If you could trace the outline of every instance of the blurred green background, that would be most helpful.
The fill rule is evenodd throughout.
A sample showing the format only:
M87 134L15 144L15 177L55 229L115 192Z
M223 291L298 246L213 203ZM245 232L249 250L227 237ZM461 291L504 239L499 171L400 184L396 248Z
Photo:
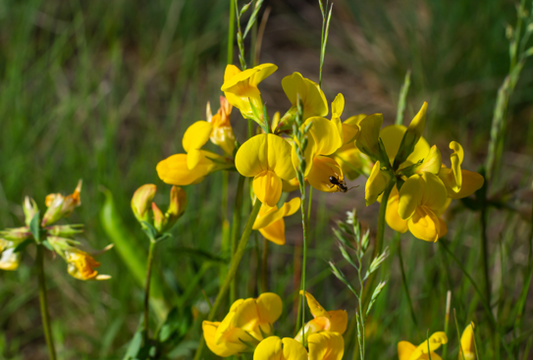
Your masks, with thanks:
M23 225L21 204L25 195L33 197L43 209L45 196L52 192L71 193L79 179L83 179L82 204L68 221L87 225L83 240L88 248L99 249L110 243L98 216L105 199L101 189L110 189L133 241L147 249L149 245L130 211L129 201L137 186L153 182L160 188L155 202L165 205L170 187L159 180L155 171L156 162L182 150L181 138L187 126L204 117L207 100L216 111L226 59L229 0L115 1L0 0L0 228ZM506 26L516 21L514 1L393 0L377 2L338 0L334 5L322 84L329 102L340 91L346 96L346 115L383 112L387 123L394 121L399 90L407 70L413 71L406 113L407 122L425 100L430 104L426 138L445 150L450 140L457 140L466 148L466 169L475 170L484 162L497 90L509 70ZM107 282L80 282L68 276L63 259L46 257L51 315L60 359L120 359L137 325L142 308L142 292L114 249L99 257L100 272L114 276ZM404 255L421 328L417 330L410 320L395 257L396 242L391 232L388 237L393 253L381 273L391 280L376 308L374 333L368 338L370 357L396 358L395 342L404 338L420 344L428 327L434 332L443 328L445 294L451 285L461 327L483 313L468 283L454 267L444 275L442 257L437 246L404 236ZM174 232L176 236L159 246L156 261L169 303L176 303L186 291L192 292L189 301L205 312L202 288L211 299L216 295L220 265L212 264L191 288L187 287L202 267L205 258L189 256L184 247L220 254L221 230L221 174L217 172L199 185L188 187L189 208ZM261 86L269 110L285 110L290 106L280 86L281 78L295 71L318 81L321 16L317 1L266 0L264 7L271 8L261 50L260 62L274 62L280 69ZM0 359L46 359L46 348L40 324L36 274L33 268L34 251L30 248L17 272L0 272ZM330 228L348 210L357 206L362 222L375 229L377 207L365 209L362 187L343 195L315 195L309 270L313 294L328 309L346 308L352 316L356 301L330 273L325 260L340 259ZM514 191L530 187L533 169L533 68L525 66L511 102L502 164L492 192L507 191L518 208L531 199ZM505 270L493 289L510 294L509 301L497 305L509 313L525 266L527 224L513 214L495 217L491 257L495 277ZM293 260L298 257L301 236L296 215L288 221L287 246L270 246L270 290L284 296L286 309L277 329L286 336L293 330L295 314L290 300L294 290ZM468 268L475 274L478 267L478 215L461 213L461 220L449 223L450 236ZM255 241L253 237L242 267L239 296L255 296ZM179 353L188 355L200 335L200 322ZM244 139L246 125L235 110L232 119L238 138ZM234 191L237 177L230 173L230 188ZM532 307L526 311L531 323Z

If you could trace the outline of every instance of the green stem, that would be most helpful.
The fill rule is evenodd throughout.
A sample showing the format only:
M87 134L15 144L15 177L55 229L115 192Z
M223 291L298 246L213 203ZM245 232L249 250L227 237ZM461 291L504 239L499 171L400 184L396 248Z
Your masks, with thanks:
M257 217L261 206L261 202L257 200L254 205L247 221L236 251L231 262L230 268L218 293L215 301L208 315L207 321L212 321L214 318L225 296L236 273L247 246L248 240L252 231L252 227ZM202 354L205 347L205 339L202 337L195 355L194 359L198 360L202 359Z
M302 219L303 239L302 267L301 274L301 289L302 293L301 297L301 316L302 332L302 341L304 345L306 342L305 337L306 339L304 328L305 330L305 307L306 275L307 249L308 244L307 223L308 225L307 216L305 210L305 187L301 193L301 202L300 206Z
M262 286L261 287L263 292L267 292L268 290L268 248L269 242L265 237L263 241L262 265L261 266L261 282Z
M491 286L489 272L489 265L488 261L489 257L488 250L488 238L487 229L488 225L487 222L488 216L487 195L488 183L486 180L479 192L478 196L481 203L481 212L480 216L481 228L481 247L482 263L484 283L485 297L489 305L491 302Z
M394 182L391 182L386 189L383 194L382 199L380 205L378 221L378 226L375 245L372 257L373 259L381 254L383 250L384 236L386 221L385 217L386 213L387 202L391 192L395 184ZM365 313L370 300L372 291L373 285L377 276L378 271L374 271L369 277L365 286L363 296L361 300L365 309Z
M416 318L410 295L407 281L405 272L401 246L401 237L399 232L397 232L398 246L398 256L400 264L400 267L402 278L403 287L407 298L413 322L418 329L418 324Z
M150 240L150 244L148 256L147 266L147 270L145 284L144 307L144 338L146 343L149 338L149 300L150 294L151 276L153 259L155 244L156 244L155 240Z
M230 0L230 13L228 31L228 38L227 59L227 64L232 64L233 62L233 51L234 39L235 15L235 4L233 0Z
M46 285L44 271L44 262L43 245L37 245L36 267L38 272L39 294L41 317L46 341L49 353L49 358L52 360L56 360L56 355L54 343L52 335L50 317L48 309L48 303Z
M231 235L231 248L232 260L237 250L237 242L241 227L241 221L243 198L243 194L244 184L245 178L241 175L239 175L234 207L233 218L232 230ZM230 296L230 301L231 305L236 299L237 295L237 283L235 278L231 283Z

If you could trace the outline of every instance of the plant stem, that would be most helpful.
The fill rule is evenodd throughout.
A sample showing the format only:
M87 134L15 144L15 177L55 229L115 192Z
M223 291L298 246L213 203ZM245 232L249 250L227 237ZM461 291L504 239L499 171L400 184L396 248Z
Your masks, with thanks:
M267 292L268 290L268 248L269 242L265 237L263 241L262 265L261 266L261 287L263 292Z
M308 239L307 228L308 220L307 215L305 211L305 186L301 192L301 202L300 207L302 219L303 241L302 265L301 276L301 289L302 293L301 298L301 310L302 337L302 341L304 345L306 343L305 338L306 338L304 328L305 330L305 306L306 274L306 267L307 253Z
M481 228L481 250L483 273L484 282L485 298L490 305L491 301L491 286L489 274L488 253L488 246L487 221L488 217L487 194L488 184L486 180L482 187L477 195L479 200L481 204L481 212L480 216Z
M38 272L39 294L41 317L46 341L49 353L49 358L52 360L56 360L56 355L54 343L52 335L50 317L48 307L48 303L46 286L44 270L44 262L43 245L37 245L36 267Z
M233 0L230 0L230 13L228 31L228 38L227 59L227 64L232 64L233 62L233 51L234 39L235 15L235 4Z
M372 257L373 258L380 255L383 250L384 235L386 222L385 218L388 199L393 188L395 184L394 182L391 182L385 190L383 194L382 199L380 205L378 221L378 227L376 236L376 240ZM364 292L361 300L365 309L365 313L371 297L372 289L374 283L377 276L377 271L372 273L369 277L365 286Z
M244 184L245 178L240 174L239 177L234 205L233 220L231 235L231 247L232 261L237 249L237 241L241 226L241 221L243 198L243 194ZM237 286L236 279L233 279L231 283L230 294L230 305L234 302L237 296Z
M147 270L145 284L144 308L144 338L146 343L149 338L149 301L150 293L151 277L153 257L155 245L156 244L155 240L150 239L150 244L148 256L147 266Z
M247 221L236 251L231 262L230 268L218 293L215 301L208 315L207 321L212 321L214 318L223 300L238 269L241 260L244 254L252 229L253 223L255 222L261 206L261 201L256 200L249 217ZM195 355L194 359L198 360L202 359L202 354L205 347L205 339L202 337Z
M418 329L418 324L416 318L416 317L409 292L404 266L402 254L401 243L401 237L399 232L397 232L398 248L398 256L400 264L400 267L402 278L403 287L407 298L413 322Z

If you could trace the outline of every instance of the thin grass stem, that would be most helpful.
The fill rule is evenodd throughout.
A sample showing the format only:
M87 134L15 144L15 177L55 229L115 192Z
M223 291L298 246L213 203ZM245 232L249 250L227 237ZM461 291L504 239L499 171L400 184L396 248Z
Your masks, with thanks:
M40 307L42 323L50 360L56 360L56 354L51 328L51 322L48 307L48 303L46 285L44 269L44 262L43 245L37 245L36 267L38 272L39 294Z
M235 22L235 2L232 0L230 0L229 20L228 29L228 36L227 59L227 64L233 64L233 48L234 44Z
M243 192L245 179L241 174L239 176L234 206L233 217L232 229L231 234L231 247L232 261L237 251L237 242L241 227L241 221L243 201ZM235 278L233 278L231 283L230 298L230 305L236 300L237 296L237 282Z
M396 234L398 245L398 255L400 266L401 273L402 277L402 282L406 297L407 298L411 314L412 319L415 326L418 328L418 325L411 298L409 292L409 290L405 272L404 267L402 252L401 245L401 236L399 232L396 233Z
M146 343L150 337L149 336L149 303L150 293L151 277L152 267L154 252L156 241L151 239L150 238L150 243L148 255L147 266L147 270L145 282L145 289L143 309L144 311L144 320L143 324L144 328L144 338Z

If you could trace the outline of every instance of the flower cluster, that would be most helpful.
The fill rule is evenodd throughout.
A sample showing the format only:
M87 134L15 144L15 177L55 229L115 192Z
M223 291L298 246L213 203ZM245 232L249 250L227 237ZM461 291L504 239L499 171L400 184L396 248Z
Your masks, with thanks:
M78 248L80 243L74 240L74 236L83 231L83 225L79 224L69 225L52 225L57 221L70 215L76 207L81 205L80 195L82 182L80 181L72 194L65 196L59 193L49 194L44 201L47 209L41 220L39 214L39 208L34 200L26 197L23 205L26 226L0 231L0 269L7 270L16 270L20 262L22 250L28 245L33 242L40 246L44 246L58 254L66 261L68 273L75 278L81 280L106 280L111 276L99 274L95 269L101 265L88 253Z
M342 335L346 330L347 324L347 314L345 310L326 311L316 300L312 295L306 292L305 295L314 319L310 321L299 332L295 338L281 338L274 336L273 324L282 314L282 299L274 293L263 293L256 299L240 299L233 303L229 312L222 322L203 321L203 327L204 337L208 346L212 352L221 357L227 357L246 352L254 352L253 360L266 360L283 359L287 360L312 359L323 359L340 360L344 352L344 341Z
M404 233L408 230L419 239L427 241L436 241L447 233L447 227L441 216L449 206L452 199L459 199L470 195L482 187L485 180L481 175L461 168L465 153L459 143L452 141L449 146L453 152L450 157L450 168L444 164L439 150L434 144L431 148L426 140L421 136L425 126L427 104L425 102L408 127L401 125L392 125L382 128L383 118L381 114L375 114L365 117L359 124L359 135L355 143L358 148L375 162L366 184L365 197L367 205L381 200L380 196L389 188L390 194L387 199L386 220L392 229Z

